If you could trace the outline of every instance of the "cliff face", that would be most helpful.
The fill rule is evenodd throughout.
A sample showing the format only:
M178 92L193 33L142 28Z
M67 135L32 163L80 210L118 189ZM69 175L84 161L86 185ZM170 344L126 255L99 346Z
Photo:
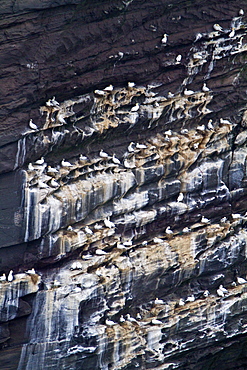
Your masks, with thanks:
M247 288L245 281L247 268L246 163L247 149L246 73L247 27L244 11L245 1L162 1L72 1L11 1L5 0L0 6L1 113L0 140L0 273L8 275L10 270L14 270L14 280L0 278L1 301L0 320L0 357L1 369L184 369L245 369L247 365L246 353L247 339Z

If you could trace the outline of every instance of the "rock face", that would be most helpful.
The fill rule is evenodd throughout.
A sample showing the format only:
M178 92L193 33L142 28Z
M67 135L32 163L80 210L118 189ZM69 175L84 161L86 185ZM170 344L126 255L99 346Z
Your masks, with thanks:
M93 1L71 0L45 1L35 0L26 2L5 0L0 6L1 41L0 46L1 71L0 182L0 272L8 277L0 276L0 357L1 369L139 369L247 369L247 314L247 248L246 181L247 135L246 78L247 24L245 14L245 1L165 1Z

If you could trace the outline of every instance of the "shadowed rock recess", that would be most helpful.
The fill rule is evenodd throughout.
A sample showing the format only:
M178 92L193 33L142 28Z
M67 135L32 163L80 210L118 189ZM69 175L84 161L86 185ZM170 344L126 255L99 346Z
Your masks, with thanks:
M0 6L0 273L0 368L9 370L70 369L86 370L183 369L205 370L214 369L247 369L247 192L247 9L245 0L193 0L121 0L2 0Z

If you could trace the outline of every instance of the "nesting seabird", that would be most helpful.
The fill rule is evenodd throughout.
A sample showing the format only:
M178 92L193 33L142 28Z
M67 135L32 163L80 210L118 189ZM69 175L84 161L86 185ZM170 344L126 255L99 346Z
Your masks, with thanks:
M28 166L28 171L34 171L35 169L32 164L33 163L29 163Z
M131 89L134 87L135 87L136 84L133 82L128 82L128 88Z
M128 151L133 153L134 151L135 153L135 144L136 143L132 142L128 145Z
M210 90L206 85L206 83L204 83L202 89L203 92L209 92Z
M2 276L0 276L0 282L5 282L6 280L6 275L4 272Z
M239 15L242 16L244 15L244 10L242 9L239 10Z
M229 34L229 37L232 38L235 36L235 29L234 26Z
M191 90L189 90L186 88L185 87L184 94L184 95L189 96L194 94L195 92Z
M184 227L182 230L183 233L188 233L192 230L188 227Z
M126 321L123 316L124 315L121 315L119 320L121 324L122 323Z
M206 299L210 294L211 293L207 290L206 289L203 293L203 295Z
M114 152L112 159L113 163L117 164L121 164L120 160L115 156L115 154Z
M223 28L218 24L214 24L213 26L214 30L218 31L223 32Z
M106 318L105 323L107 326L113 326L117 324L113 321L108 319L107 319Z
M112 92L114 88L112 84L111 84L103 89L105 90L103 91Z
M13 270L10 270L10 271L8 275L8 279L7 277L8 282L12 282L14 278L13 274Z
M162 40L161 41L162 44L166 44L168 40L168 34L165 33L163 36Z
M168 235L172 235L173 233L173 231L172 231L170 226L168 226L165 231L166 234Z
M161 304L162 305L166 303L161 299L157 298L155 298L154 303L154 304L158 304L156 305Z
M101 158L109 158L109 155L101 149L99 155Z
M214 128L213 124L211 123L213 122L211 118L208 122L207 126L209 130L213 130Z
M180 193L177 199L177 202L182 202L184 197L183 193Z
M105 219L104 218L104 223L107 228L115 228L115 224L114 223L110 221L109 217Z
M61 161L62 168L63 167L72 167L73 165L69 162L64 159Z
M102 229L102 225L99 225L97 222L94 226L95 231L96 230L98 230Z
M136 103L135 106L134 105L131 109L131 112L137 112L138 111L140 107L139 103Z
M59 172L57 169L50 166L48 166L47 169L47 173L54 174Z
M30 119L29 123L29 127L33 130L38 130L38 126L37 128L36 124L33 123L32 119Z
M224 285L220 285L219 288L225 295L226 293L227 295L228 291L227 289L222 286Z
M105 255L108 254L104 251L100 249L96 249L95 254L101 256L101 255Z
M237 277L237 282L239 285L246 284L247 282L244 278L240 277Z
M192 296L188 296L186 300L186 302L194 302L195 300L195 298L193 294Z
M180 63L182 59L182 55L177 55L176 58L176 64L179 64Z
M44 164L45 163L44 158L45 157L41 157L40 159L35 162L35 164L40 165Z
M184 306L185 304L184 300L181 298L180 297L178 304L180 306Z
M164 242L163 239L156 237L154 237L153 240L154 243L163 243Z
M74 261L70 267L71 272L72 271L77 270L82 270L82 265L79 261L75 261L75 263Z
M198 125L196 128L197 131L205 131L206 127L205 129L205 125Z
M25 274L32 275L36 274L36 272L34 268L33 268L30 270L24 271L27 273Z
M163 323L163 322L157 319L152 319L151 322L153 325L162 325Z
M108 93L106 91L100 90L94 90L94 94L101 96L104 96Z
M87 225L85 228L85 232L88 234L93 234L93 232Z
M203 216L201 218L201 223L207 224L210 223L210 220L207 218Z
M133 323L137 323L137 320L130 316L130 314L126 314L126 318L128 321Z
M173 98L174 96L174 94L173 93L169 91L167 96L169 97L167 98Z

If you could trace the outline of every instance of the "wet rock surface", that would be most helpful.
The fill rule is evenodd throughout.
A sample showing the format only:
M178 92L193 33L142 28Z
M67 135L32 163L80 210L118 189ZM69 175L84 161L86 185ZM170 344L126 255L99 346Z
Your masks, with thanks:
M37 1L14 2L6 0L0 7L0 22L3 32L0 37L1 82L0 169L0 294L0 360L2 369L156 369L243 369L247 368L246 351L247 272L246 159L246 70L247 30L244 1L229 2L147 1Z

